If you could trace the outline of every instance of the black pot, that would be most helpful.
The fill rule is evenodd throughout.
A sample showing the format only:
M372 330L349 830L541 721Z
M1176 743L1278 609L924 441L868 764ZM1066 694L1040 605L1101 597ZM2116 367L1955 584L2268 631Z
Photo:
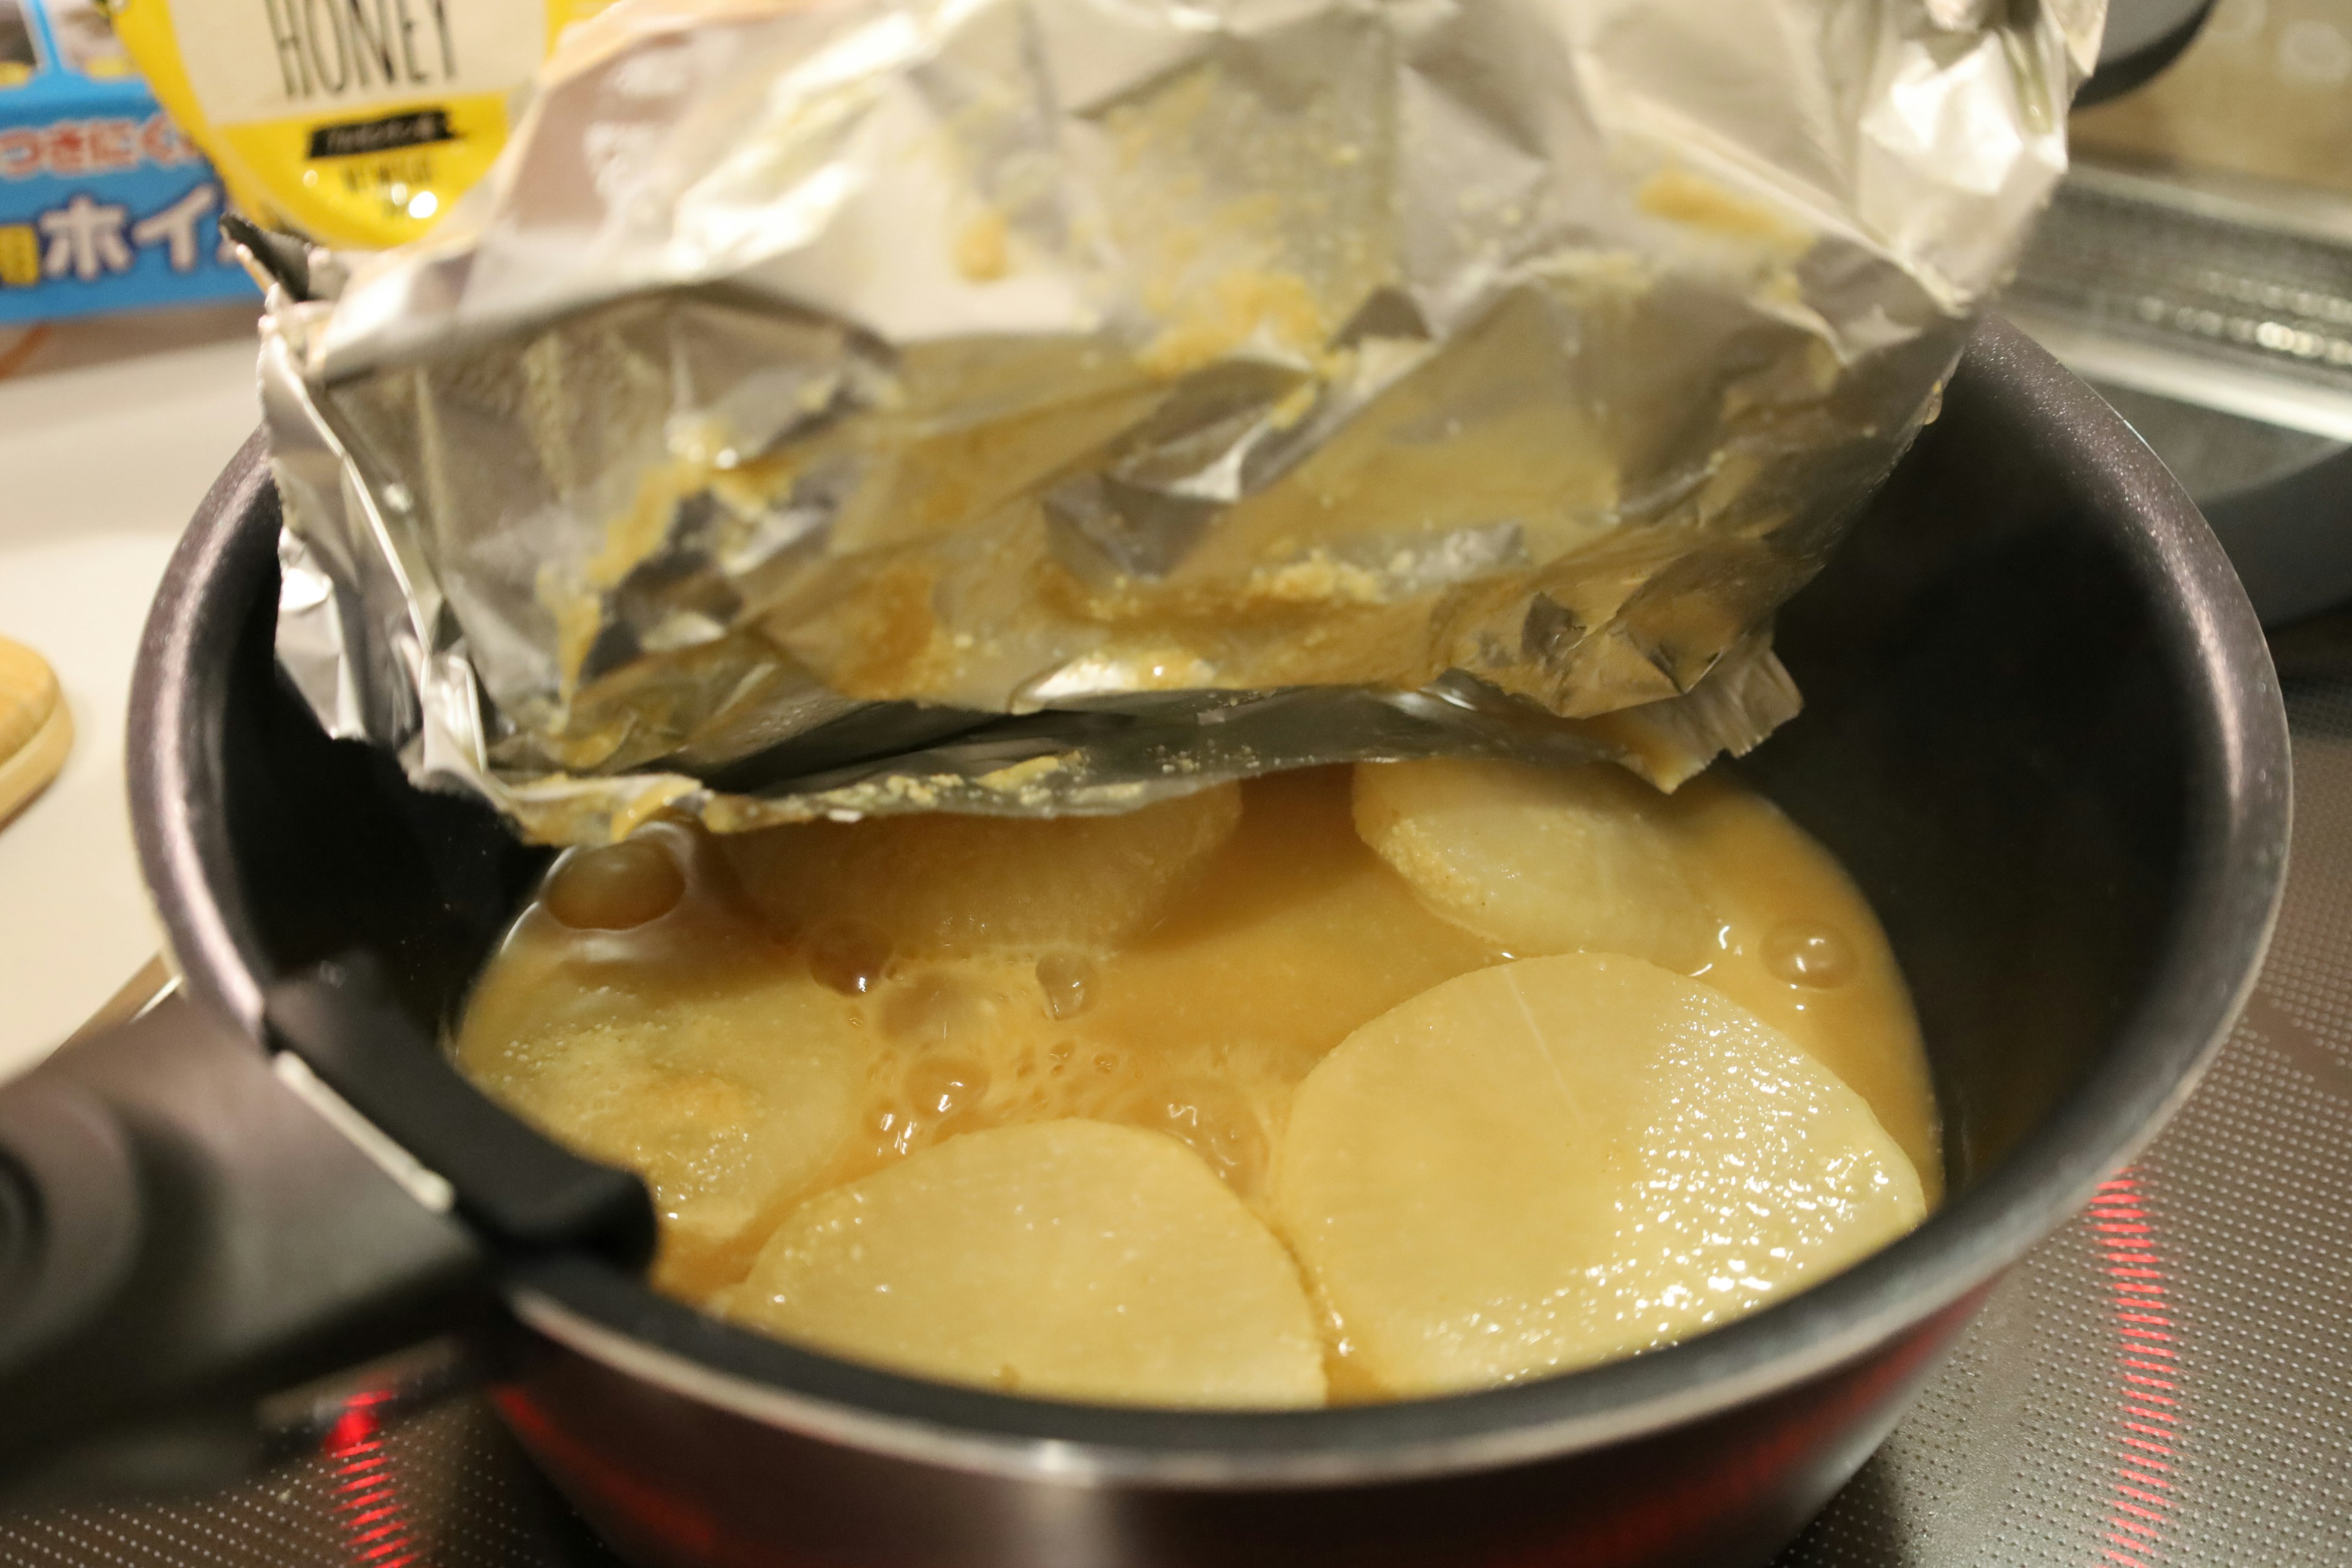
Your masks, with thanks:
M276 502L257 446L246 450L206 500L170 571L142 650L131 737L135 814L147 873L198 1007L68 1052L0 1098L0 1144L16 1169L0 1209L17 1272L0 1329L0 1458L22 1482L165 1477L251 1438L256 1394L464 1318L491 1350L497 1400L518 1436L621 1554L645 1564L1677 1563L1723 1568L1766 1560L1863 1463L2000 1271L2074 1211L2186 1095L2252 984L2281 891L2288 825L2287 735L2269 660L2244 596L2188 497L2096 397L2010 328L1980 331L1929 426L1828 571L1784 613L1780 645L1810 708L1745 764L1747 775L1841 856L1878 909L1916 993L1947 1123L1949 1199L1920 1230L1819 1288L1687 1343L1617 1364L1498 1390L1380 1406L1238 1415L1082 1407L942 1386L834 1361L729 1327L650 1293L638 1276L650 1233L643 1191L534 1137L456 1078L431 1042L543 863L474 803L414 792L385 756L325 739L273 674Z

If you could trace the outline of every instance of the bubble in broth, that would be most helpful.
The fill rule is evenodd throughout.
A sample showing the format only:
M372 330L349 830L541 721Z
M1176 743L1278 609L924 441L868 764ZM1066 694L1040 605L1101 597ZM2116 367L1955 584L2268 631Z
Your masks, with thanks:
M621 931L645 925L675 909L687 890L687 878L671 856L653 841L636 840L575 852L566 857L550 876L541 899L544 908L561 923L575 930Z
M1832 927L1815 921L1795 921L1776 925L1764 938L1763 955L1767 968L1788 984L1825 989L1843 984L1853 978L1859 963L1851 942Z
M887 971L892 954L887 942L878 932L853 920L822 923L812 931L806 945L810 973L827 988L845 995L864 995L873 991Z

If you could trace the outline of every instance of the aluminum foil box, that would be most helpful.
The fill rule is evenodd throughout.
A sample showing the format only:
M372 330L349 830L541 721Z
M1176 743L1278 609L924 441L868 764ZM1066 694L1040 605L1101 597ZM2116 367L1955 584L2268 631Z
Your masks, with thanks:
M220 234L223 191L208 164L172 124L121 52L100 15L74 0L0 0L0 321L30 321L117 310L254 296L256 289Z

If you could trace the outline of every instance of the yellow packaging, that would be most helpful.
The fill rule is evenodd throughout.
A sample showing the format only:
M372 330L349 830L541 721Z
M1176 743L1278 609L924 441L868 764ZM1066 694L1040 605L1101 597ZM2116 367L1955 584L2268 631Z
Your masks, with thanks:
M531 78L564 26L603 9L611 0L117 0L110 6L118 34L166 110L211 159L236 202L257 220L336 247L382 248L415 238L486 170L507 137L509 100Z

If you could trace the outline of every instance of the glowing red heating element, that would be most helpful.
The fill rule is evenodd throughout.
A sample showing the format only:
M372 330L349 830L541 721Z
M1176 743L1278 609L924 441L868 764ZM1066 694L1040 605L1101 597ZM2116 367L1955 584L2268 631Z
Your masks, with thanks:
M2181 1445L2180 1371L2155 1231L2133 1172L2127 1170L2100 1186L2087 1214L2104 1257L2118 1334L2120 1390L2117 1465L2105 1540L2104 1558L2125 1568L2152 1568L2164 1545L2164 1532L2174 1500L2174 1466Z
M322 1450L335 1461L335 1512L341 1517L351 1560L359 1568L404 1568L420 1558L383 1441L378 1407L392 1396L388 1389L355 1394L321 1440Z

